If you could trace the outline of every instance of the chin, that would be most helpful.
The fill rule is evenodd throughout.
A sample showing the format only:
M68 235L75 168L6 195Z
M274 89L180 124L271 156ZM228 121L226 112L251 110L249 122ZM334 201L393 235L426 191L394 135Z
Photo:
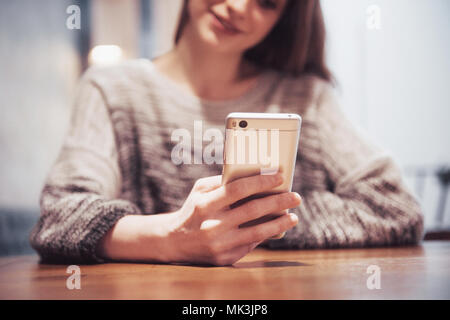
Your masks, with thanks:
M204 28L198 31L200 40L207 46L214 50L218 52L225 53L235 53L237 52L241 53L245 51L246 49L236 45L235 41L232 39L226 39L228 38L218 36L214 31L208 28Z
M222 45L223 47L223 42L213 31L204 29L199 32L200 36L200 40L204 43L209 46L218 47L218 48Z

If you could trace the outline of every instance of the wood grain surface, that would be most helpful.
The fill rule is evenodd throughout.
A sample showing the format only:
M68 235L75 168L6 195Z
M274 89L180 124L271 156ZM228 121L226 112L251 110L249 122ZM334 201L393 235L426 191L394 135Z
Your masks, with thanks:
M429 241L415 247L285 251L274 251L258 248L232 266L224 267L128 263L113 263L94 265L80 265L81 273L81 289L67 290L66 282L70 274L66 273L68 265L56 265L40 264L37 255L27 256L5 257L0 259L0 299L259 299L450 299L450 242L440 241ZM370 275L366 270L371 264L380 267L381 288L369 290L366 283Z

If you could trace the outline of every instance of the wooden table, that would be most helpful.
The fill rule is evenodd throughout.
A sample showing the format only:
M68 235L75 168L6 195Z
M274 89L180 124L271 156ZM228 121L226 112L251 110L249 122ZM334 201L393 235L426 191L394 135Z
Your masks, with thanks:
M417 247L332 250L276 251L258 248L231 267L210 267L152 264L129 264L121 263L94 265L81 265L81 289L67 290L66 281L70 275L66 272L67 265L54 265L38 264L38 256L28 256L6 257L0 259L0 299L450 299L450 242L428 241ZM367 278L373 275L367 273L367 269L371 264L380 267L381 289L367 289Z

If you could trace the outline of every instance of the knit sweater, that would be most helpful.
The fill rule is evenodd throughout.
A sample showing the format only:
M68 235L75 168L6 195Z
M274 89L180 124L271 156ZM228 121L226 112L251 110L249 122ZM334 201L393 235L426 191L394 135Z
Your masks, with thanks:
M99 241L120 218L126 215L155 214L175 211L181 207L196 179L221 174L222 164L175 164L171 159L172 148L178 143L171 138L172 131L182 128L194 133L194 121L202 120L203 130L218 128L225 137L224 120L229 112L272 112L297 113L302 116L302 127L292 189L302 196L302 205L290 210L298 215L299 223L287 232L283 239L270 239L262 245L276 249L335 248L416 244L422 239L423 219L420 207L403 182L400 171L391 158L348 122L340 108L330 84L313 75L295 77L273 70L264 71L254 86L238 98L219 101L206 100L193 95L158 71L150 60L143 59L127 61L115 66L89 69L82 77L73 109L70 126L59 155L48 174L40 198L41 215L30 235L30 242L43 261L66 263L99 263L105 261L95 253ZM192 149L193 157L200 153Z

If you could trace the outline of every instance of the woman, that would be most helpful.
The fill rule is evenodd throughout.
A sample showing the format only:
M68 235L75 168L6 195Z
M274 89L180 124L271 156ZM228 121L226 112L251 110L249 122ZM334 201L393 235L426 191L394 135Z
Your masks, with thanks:
M324 63L324 26L319 1L265 0L185 0L173 50L151 62L147 60L130 61L114 67L89 70L82 79L72 118L71 126L60 154L49 175L41 195L41 218L31 233L30 242L45 261L76 263L102 262L111 260L203 263L217 265L230 265L261 244L270 248L325 248L417 244L422 237L423 221L419 206L404 186L399 171L390 158L362 138L345 118L337 105L330 86L331 76ZM270 189L281 183L278 176L257 176L240 179L225 186L220 185L221 165L176 164L171 161L171 152L174 146L171 135L175 129L183 128L193 133L195 121L202 120L203 128L222 128L227 114L232 111L255 112L294 112L302 115L303 123L293 187L295 191L252 201L231 210L229 205L252 194ZM239 228L245 222L275 211L283 213L278 219L255 226ZM285 230L287 235L281 239L269 239Z

